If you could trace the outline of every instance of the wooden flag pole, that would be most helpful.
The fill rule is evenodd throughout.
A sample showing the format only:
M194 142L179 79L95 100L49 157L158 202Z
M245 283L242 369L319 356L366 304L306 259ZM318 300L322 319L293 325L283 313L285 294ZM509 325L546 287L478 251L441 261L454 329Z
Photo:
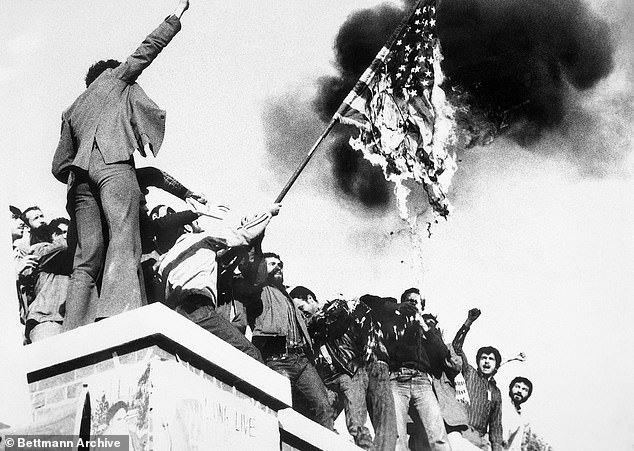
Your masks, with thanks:
M318 147L335 125L337 121L333 116L326 128L319 137L306 156L300 165L291 176L286 184L280 193L277 197L274 202L277 203L281 202L310 160Z
M319 137L316 142L310 150L303 161L290 178L276 199L275 203L281 202L310 160L318 147L324 139L343 115L339 113L346 104L345 99L337 111L326 128ZM413 16L415 12L425 0L419 0L411 9L409 14L404 18L398 27L393 33L385 46L389 49ZM365 76L369 77L373 74L373 69L372 65L376 63L378 59L375 59L367 70L357 82L351 93L361 89L366 83Z

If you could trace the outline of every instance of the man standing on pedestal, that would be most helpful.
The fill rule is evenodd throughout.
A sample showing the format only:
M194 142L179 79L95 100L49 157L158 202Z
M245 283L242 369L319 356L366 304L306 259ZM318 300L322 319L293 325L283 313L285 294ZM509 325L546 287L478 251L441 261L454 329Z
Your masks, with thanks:
M273 253L265 253L258 256L252 268L256 273L249 276L247 310L250 325L253 331L252 342L260 351L265 362L268 367L285 376L290 380L294 407L306 407L307 412L300 408L301 413L328 429L332 430L334 421L327 391L312 362L314 356L313 343L301 312L295 305L285 288L283 276L283 263L278 255Z
M151 63L181 28L180 18L189 6L189 0L180 0L174 12L146 38L137 50L122 63L114 60L100 61L91 67L86 76L86 89L62 115L61 137L52 164L53 175L68 186L67 207L72 223L72 236L76 238L76 247L70 284L66 300L66 315L63 326L67 330L141 306L143 301L139 273L141 250L139 226L139 211L141 194L134 167L133 153L137 149L144 157L148 149L156 156L163 141L166 114L150 99L136 82L138 77ZM98 302L95 289L100 275L102 279Z
M482 347L476 353L477 369L470 365L463 350L464 341L471 326L481 313L479 309L475 308L469 310L467 319L457 333L452 343L455 351L462 359L462 373L465 380L470 401L468 410L469 416L469 429L462 434L466 439L484 451L502 451L502 413L501 406L502 402L501 393L495 382L494 376L502 362L500 352L495 348L490 346Z

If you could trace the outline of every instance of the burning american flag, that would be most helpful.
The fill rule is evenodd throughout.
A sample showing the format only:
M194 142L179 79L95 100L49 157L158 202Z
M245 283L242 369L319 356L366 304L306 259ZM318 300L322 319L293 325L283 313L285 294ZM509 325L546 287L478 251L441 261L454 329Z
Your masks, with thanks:
M395 183L401 216L407 218L406 198L409 191L403 184L404 180L411 179L423 184L430 204L435 214L446 218L452 208L446 194L456 169L456 157L450 146L454 141L453 109L446 100L444 93L440 87L443 78L440 66L441 56L439 42L436 35L436 0L422 0L413 9L410 17L400 25L386 45L381 50L341 105L334 117L341 123L356 126L361 131L357 137L350 140L350 144L354 149L363 151L365 157L374 164L381 166L387 179Z

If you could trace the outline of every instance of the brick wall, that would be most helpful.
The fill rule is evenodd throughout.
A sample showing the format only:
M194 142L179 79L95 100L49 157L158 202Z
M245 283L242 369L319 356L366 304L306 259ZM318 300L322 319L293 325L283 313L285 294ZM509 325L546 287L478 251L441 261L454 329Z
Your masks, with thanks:
M55 423L64 412L67 416L69 410L78 404L88 377L114 369L116 365L125 371L126 367L144 360L149 361L154 359L163 360L175 360L176 356L156 346L129 352L121 351L114 354L110 354L110 358L104 356L105 360L85 364L76 368L64 371L63 367L58 369L57 373L29 383L29 388L33 410L33 420L37 424ZM29 380L34 376L30 375Z

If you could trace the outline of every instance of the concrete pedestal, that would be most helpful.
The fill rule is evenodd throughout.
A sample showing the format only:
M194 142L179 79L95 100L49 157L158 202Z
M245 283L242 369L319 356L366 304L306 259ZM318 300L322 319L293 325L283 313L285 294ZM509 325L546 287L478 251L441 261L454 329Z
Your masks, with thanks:
M132 450L213 450L245 449L270 450L331 450L359 449L352 443L293 411L289 380L280 375L162 305L154 304L26 346L23 351L27 372L33 417L31 431L59 434L78 434L82 412L86 417L86 400L90 403L89 426L91 438L103 435L129 435ZM64 421L59 421L60 412L66 412Z

